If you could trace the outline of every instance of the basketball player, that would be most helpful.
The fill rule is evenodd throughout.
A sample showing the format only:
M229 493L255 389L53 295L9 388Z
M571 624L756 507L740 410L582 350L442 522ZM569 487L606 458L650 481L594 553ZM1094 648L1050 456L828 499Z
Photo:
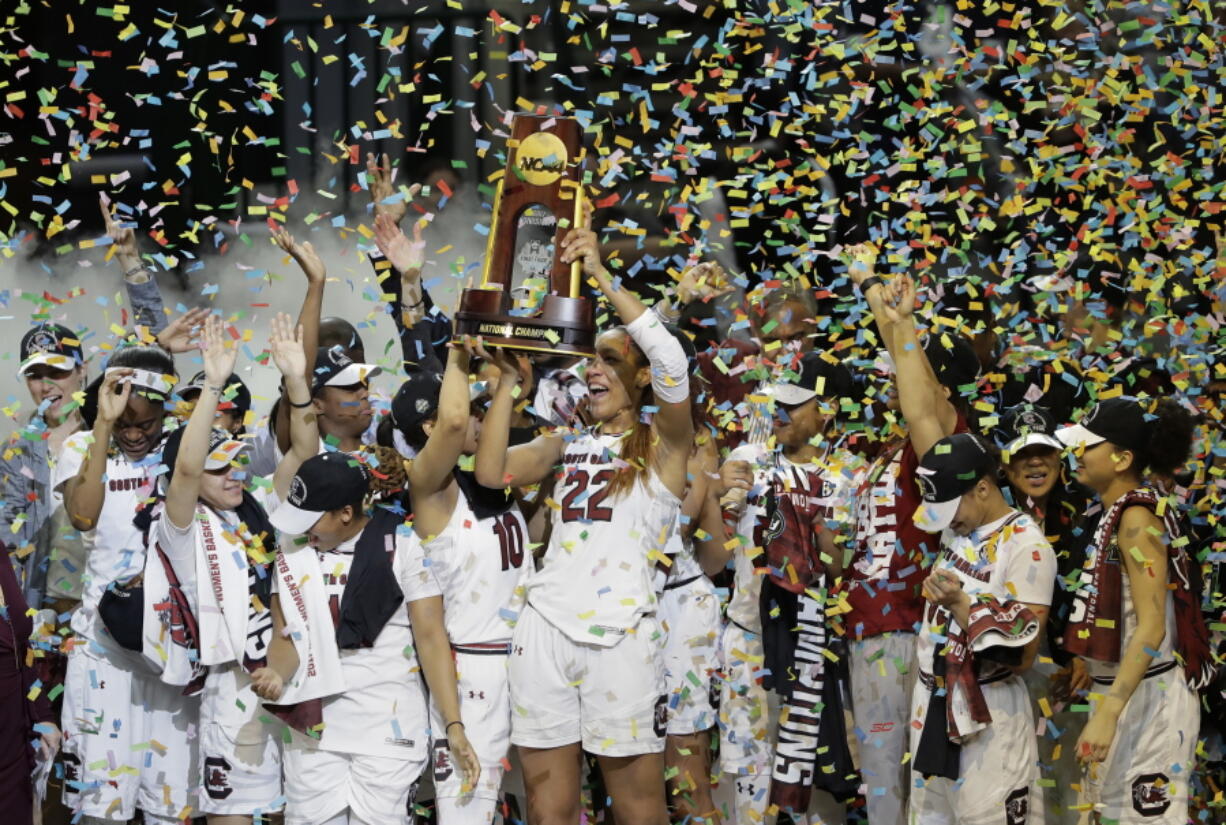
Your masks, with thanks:
M460 696L460 723L481 761L482 775L479 786L463 791L460 776L451 763L444 718L436 703L431 701L431 728L436 806L440 825L485 825L493 821L510 741L511 715L507 668L516 596L530 565L526 525L515 499L502 488L490 489L478 484L471 469L461 469L476 451L480 424L470 397L470 352L452 347L441 382L437 372L412 371L396 395L390 408L393 424L416 454L408 476L416 534L421 538L430 569L442 589L446 627L454 657Z
M515 628L510 666L513 742L519 747L528 791L529 819L539 825L572 825L580 819L581 751L597 755L615 816L621 823L667 824L662 759L667 713L653 572L676 527L694 435L686 357L680 344L634 294L614 284L600 260L595 233L586 228L571 229L561 244L562 261L580 261L626 325L606 330L596 338L597 354L585 373L595 429L551 432L508 450L510 420L517 383L515 363L501 353L494 358L503 373L483 425L476 461L478 482L493 488L537 483L558 471L551 534L541 568L528 581L525 607Z
M1153 477L1172 474L1187 458L1192 441L1193 421L1174 399L1153 402L1121 397L1099 402L1079 423L1057 431L1058 438L1075 451L1078 480L1096 493L1104 510L1090 530L1090 540L1063 643L1064 649L1085 659L1092 679L1090 715L1077 744L1077 755L1088 771L1087 794L1101 822L1173 824L1188 821L1189 783L1197 741L1201 707L1194 691L1209 682L1213 663L1192 571L1175 502L1158 494Z

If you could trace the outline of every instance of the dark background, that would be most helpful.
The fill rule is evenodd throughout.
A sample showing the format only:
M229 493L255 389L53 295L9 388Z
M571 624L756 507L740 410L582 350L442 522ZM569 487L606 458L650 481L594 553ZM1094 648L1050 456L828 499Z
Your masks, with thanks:
M1165 13L1146 4L1016 2L981 12L989 4L846 2L545 3L243 2L130 3L122 20L107 10L63 2L11 5L0 42L5 64L0 129L4 169L0 234L23 256L47 256L100 232L94 192L110 188L162 256L186 281L268 216L352 228L368 201L358 182L360 154L373 146L390 153L410 179L442 164L478 187L477 202L490 205L485 177L501 166L503 113L533 104L580 117L601 165L592 182L609 234L640 244L639 235L674 242L633 272L658 282L704 234L696 215L696 180L718 181L733 238L706 237L707 246L724 246L748 284L799 277L838 289L840 267L826 254L840 243L872 239L889 247L888 265L954 280L1000 282L1041 273L1118 277L1180 312L1213 288L1214 232L1222 227L1223 16L1210 2L1174 2ZM946 39L934 48L924 21L945 21ZM131 178L113 187L97 176L124 172Z

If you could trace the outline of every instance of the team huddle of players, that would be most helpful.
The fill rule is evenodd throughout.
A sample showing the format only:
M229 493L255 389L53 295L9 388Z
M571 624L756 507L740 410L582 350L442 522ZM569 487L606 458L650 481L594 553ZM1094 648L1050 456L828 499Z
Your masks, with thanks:
M325 268L309 245L277 237L308 277L301 316L274 318L266 349L283 382L267 422L252 428L251 395L235 373L240 339L218 313L191 312L150 339L117 346L87 387L81 332L43 322L22 339L21 366L40 413L5 455L6 508L20 502L26 516L8 519L30 602L46 614L38 657L62 662L63 802L87 821L259 818L282 810L287 824L412 822L420 780L429 777L439 823L577 823L584 814L585 770L600 781L605 820L627 823L843 821L849 801L861 797L870 823L1031 823L1089 812L1103 821L1186 823L1204 691L1215 678L1188 509L1205 480L1180 477L1197 434L1190 402L1162 396L1155 365L1113 352L1114 306L1098 304L1062 357L1032 355L987 396L964 316L930 314L917 328L915 281L875 276L871 248L850 250L844 263L866 315L856 347L822 343L812 291L780 286L747 312L754 335L697 351L671 301L648 307L606 271L594 232L576 227L559 244L563 261L578 261L616 319L597 335L595 358L576 364L450 341L450 324L421 289L421 248L384 212L375 219L379 276L391 275L406 377L383 414L374 414L362 339L342 321L320 318ZM719 266L699 263L678 284L679 303L711 300L725 285ZM514 744L528 803L521 814L498 801ZM178 383L173 353L193 350L204 365L192 382ZM130 232L110 224L120 254L135 254ZM730 805L713 801L712 778L732 788ZM1083 308L1085 285L1070 284L1062 299Z

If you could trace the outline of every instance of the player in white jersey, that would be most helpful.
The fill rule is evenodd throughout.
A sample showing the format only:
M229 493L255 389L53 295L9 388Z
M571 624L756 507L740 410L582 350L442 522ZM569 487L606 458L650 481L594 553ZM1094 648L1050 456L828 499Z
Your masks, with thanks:
M848 374L815 351L780 364L781 376L769 389L775 413L771 444L746 443L733 450L721 469L727 518L735 519L734 587L719 648L724 677L720 701L720 757L722 774L734 778L736 823L747 825L764 821L771 802L771 785L778 720L778 699L762 685L765 653L762 637L761 586L768 567L764 549L785 522L779 520L779 499L798 492L812 535L807 541L821 556L804 575L820 578L822 567L835 574L843 567L843 540L850 532L852 505L863 461L828 439L839 398L851 384ZM829 821L839 818L838 808L826 793L813 796L814 811Z
M1173 398L1157 402L1115 398L1098 403L1078 424L1057 431L1057 438L1076 451L1077 479L1095 492L1104 508L1092 530L1062 647L1085 659L1092 679L1090 716L1077 743L1077 757L1086 766L1085 793L1097 819L1130 825L1187 823L1189 816L1190 779L1198 746L1201 707L1195 692L1212 680L1214 658L1202 616L1192 568L1175 501L1156 490L1155 479L1170 478L1190 454L1194 422Z
M391 410L393 425L416 454L409 472L414 531L421 538L430 569L442 590L447 634L454 654L460 698L460 726L482 762L480 786L465 788L451 762L443 714L435 702L430 702L437 820L442 825L485 825L493 821L510 742L511 716L507 669L517 591L527 570L527 527L513 496L501 489L486 489L477 484L471 471L460 468L476 451L479 423L471 400L468 352L458 347L451 349L442 379L435 371L412 371L395 396Z
M914 519L923 529L941 533L942 552L923 587L927 601L916 650L920 681L914 686L911 721L912 784L908 819L917 825L963 822L973 825L1042 825L1046 818L1041 791L1038 787L1038 748L1029 694L1021 675L1033 663L1052 596L1056 573L1055 553L1033 519L1008 505L997 484L998 462L984 441L970 434L958 434L937 441L918 466L925 498Z
M510 420L517 384L516 366L502 353L493 359L503 372L482 428L476 464L477 479L487 487L522 486L545 480L560 464L553 496L557 503L543 567L529 578L525 606L515 628L510 666L513 741L519 748L528 794L529 820L540 825L572 825L580 819L581 751L597 755L614 814L620 822L663 825L667 822L662 757L667 701L660 658L660 636L652 574L676 528L694 434L685 350L628 289L614 286L600 259L595 234L585 227L567 233L559 250L563 262L582 261L583 272L597 283L627 326L604 331L596 340L596 356L586 372L594 429L576 432L555 431L508 450Z
M1028 690L1020 674L1032 665L1051 603L1056 573L1055 553L1034 520L1009 505L999 487L999 459L987 440L968 433L945 436L939 411L943 392L918 341L912 315L916 297L913 279L904 274L897 278L885 311L892 329L900 405L914 443L925 445L915 476L924 497L912 519L920 529L941 535L941 553L923 584L925 606L916 648L920 680L913 687L909 727L912 779L907 818L916 825L943 825L956 822L968 825L1043 825L1045 812L1038 780L1038 748Z
M209 668L203 691L200 726L201 808L212 823L251 822L254 815L264 815L282 808L280 731L272 725L253 688L271 677L266 659L273 628L271 609L272 562L276 552L275 535L263 502L271 507L287 496L290 482L302 462L315 453L318 438L314 418L306 413L311 403L300 327L295 331L288 316L282 314L273 319L269 345L273 358L285 381L284 400L290 405L291 450L279 465L271 485L263 479L249 491L244 491L244 466L237 461L244 444L229 437L228 431L210 427L237 355L237 348L225 345L220 318L209 316L201 336L204 371L195 406L187 425L170 436L162 452L168 475L164 506L155 509L149 542L168 556L189 599L198 624L200 662Z
M274 633L268 667L255 687L257 694L279 704L267 706L293 728L283 753L287 825L380 825L413 821L415 789L429 758L429 714L419 670L450 726L449 743L470 786L478 780L481 768L459 722L454 668L444 626L441 592L424 559L420 542L404 523L401 509L377 505L368 513L365 504L371 476L354 456L330 451L305 460L290 483L289 496L270 515L280 534L273 599Z
M63 718L65 762L64 803L87 822L131 819L139 807L147 821L175 821L196 805L195 729L198 701L181 696L181 689L162 683L131 649L126 649L103 624L98 609L105 590L142 574L145 561L144 539L132 519L153 495L158 463L154 454L162 437L162 423L175 380L171 356L157 347L133 346L117 350L100 380L88 390L86 410L93 413L91 429L70 436L60 454L53 483L64 495L65 509L74 527L80 529L87 556L82 604L71 620L74 636L65 679Z

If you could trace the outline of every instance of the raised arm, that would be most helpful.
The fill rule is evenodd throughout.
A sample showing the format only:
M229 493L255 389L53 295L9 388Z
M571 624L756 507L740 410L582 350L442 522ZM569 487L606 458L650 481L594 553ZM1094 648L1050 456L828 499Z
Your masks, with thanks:
M895 379L899 396L900 409L906 422L913 450L921 457L939 440L953 433L956 426L957 414L937 379L919 342L913 320L916 292L914 282L908 274L896 277L892 303L883 300L883 312L889 320L894 339L892 351L895 363ZM883 287L878 291L885 292L887 288Z
M571 229L561 243L561 260L565 262L582 261L584 273L595 280L602 292L614 307L630 335L649 360L653 393L658 410L653 417L653 426L660 439L657 449L663 447L662 460L669 454L679 455L683 461L688 459L693 442L694 433L689 392L688 362L681 345L634 293L613 283L600 258L596 235L588 227Z
M100 193L100 206L107 235L111 238L115 256L123 271L124 283L133 315L133 325L148 328L151 334L156 335L164 329L167 323L163 300L156 279L140 258L134 230L115 221L113 208L109 199L105 193Z
M191 523L197 503L201 481L208 455L210 435L218 405L226 383L233 371L237 356L237 346L225 340L222 321L217 315L211 315L206 319L201 336L201 352L204 364L205 381L183 434L171 481L166 494L166 516L175 527L186 529Z
M848 264L848 274L852 282L860 289L872 312L876 323L882 346L896 359L892 318L887 311L889 298L889 293L883 280L876 275L877 247L867 243L848 247L842 253Z
M283 377L284 389L280 405L286 409L290 444L277 467L273 478L274 490L278 498L283 501L287 499L291 482L300 465L319 451L318 427L311 399L310 388L303 369L307 356L303 341L304 333L301 325L294 326L288 314L280 313L272 320L268 346L273 360Z
M440 492L449 486L453 471L462 453L470 417L469 382L468 377L470 358L468 352L459 347L453 347L449 355L440 391L436 420L425 445L413 462L409 474L409 486L415 503Z
M414 241L410 242L390 216L380 213L375 219L375 239L377 247L399 277L396 282L399 288L393 292L397 304L393 308L393 315L401 341L402 354L406 367L416 366L428 370L443 370L443 364L440 358L438 320L441 313L432 313L433 306L424 291L421 281L421 268L424 261L423 221L414 224ZM444 340L450 339L449 328L440 336Z
M494 356L488 353L479 340L465 342L469 353L495 364L500 369L500 378L489 408L486 413L478 440L475 471L478 482L487 488L500 489L508 486L519 487L534 484L548 477L562 457L563 440L560 436L542 435L528 443L508 449L509 435L512 413L521 393L516 364L499 349Z
M295 260L307 280L307 290L299 313L298 324L303 329L302 344L306 357L304 365L304 376L309 387L312 382L319 337L319 330L327 268L309 241L299 245L288 231L283 228L274 235L275 242ZM283 402L277 405L275 428L279 450L284 454L290 446L289 423L290 414Z
M77 474L64 483L64 496L65 510L73 526L80 531L96 529L105 496L104 478L108 451L115 422L125 409L131 393L131 384L124 381L134 373L129 369L116 369L105 374L98 391L97 408L91 443Z

